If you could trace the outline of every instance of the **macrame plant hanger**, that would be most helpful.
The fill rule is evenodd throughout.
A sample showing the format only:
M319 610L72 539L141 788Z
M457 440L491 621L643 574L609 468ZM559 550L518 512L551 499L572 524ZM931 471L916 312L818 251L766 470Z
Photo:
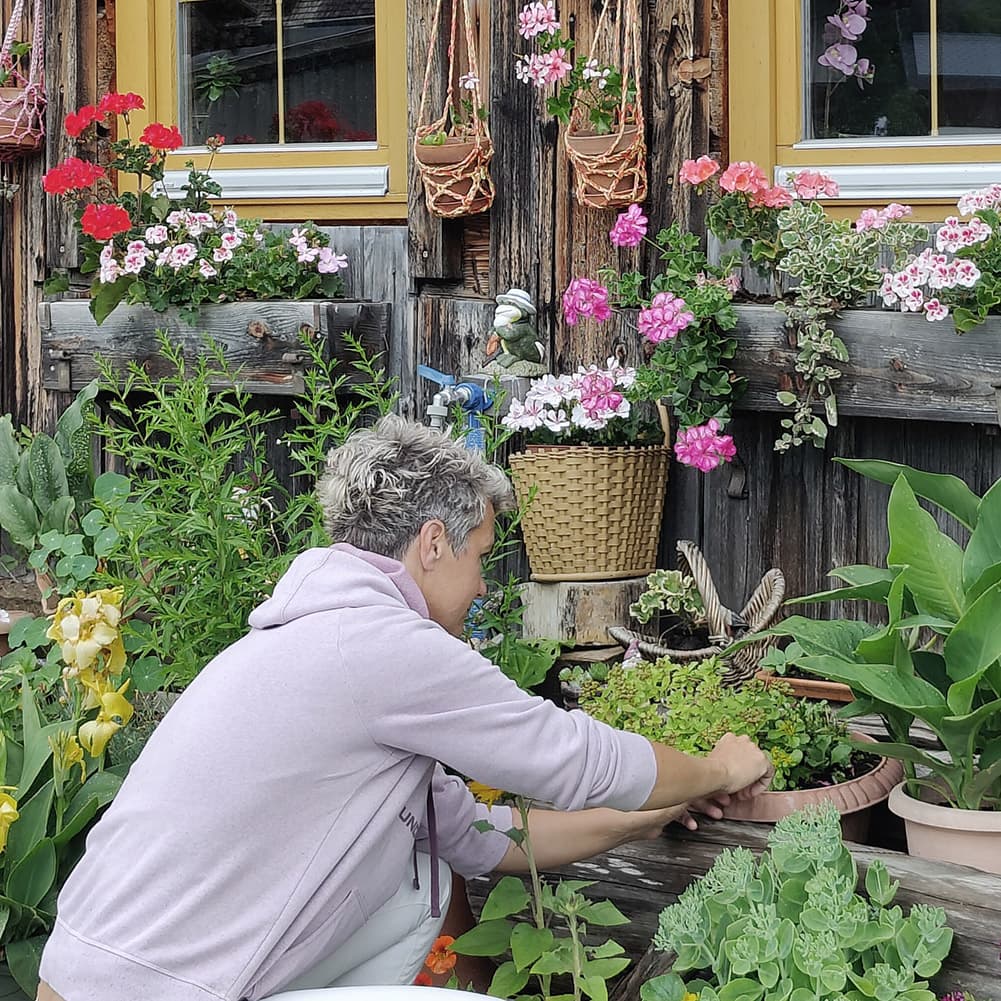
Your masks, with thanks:
M590 135L586 112L578 100L574 102L565 141L566 156L574 168L574 191L578 203L595 208L621 207L644 200L647 192L646 155L641 80L641 51L637 0L615 0L616 24L622 26L622 49L621 100L611 133L606 136ZM611 0L605 0L592 41L589 60L597 58L599 44L605 31L613 30L608 24ZM630 88L634 91L634 100L629 100Z
M28 73L26 78L15 68L8 86L0 87L0 161L9 161L26 155L38 148L44 135L44 114L46 101L44 85L44 0L32 0L32 37ZM26 20L26 0L15 0L0 49L0 64L10 70L17 63L12 50L21 26Z
M482 106L478 62L469 0L452 0L450 36L448 50L448 85L441 115L434 121L424 124L430 88L433 56L438 45L443 0L436 0L414 144L414 155L423 183L427 206L431 213L440 217L451 218L478 213L490 207L494 197L494 186L488 170L493 148L487 124L477 113ZM463 135L456 134L456 108L461 106L455 95L456 82L455 71L456 46L460 1L462 8L471 86L465 90L473 109L469 122L463 126ZM447 141L442 144L425 144L420 141L429 135L444 135Z

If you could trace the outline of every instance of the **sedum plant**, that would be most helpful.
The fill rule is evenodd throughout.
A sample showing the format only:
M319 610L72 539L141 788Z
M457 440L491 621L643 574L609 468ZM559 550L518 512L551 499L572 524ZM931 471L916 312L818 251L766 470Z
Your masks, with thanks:
M881 629L855 620L818 621L795 615L756 637L781 634L794 640L781 656L787 663L806 672L850 685L856 700L842 711L847 716L879 714L892 740L879 746L882 754L904 761L909 793L916 796L923 784L960 809L997 809L1001 804L1001 480L981 498L957 477L924 472L882 460L837 460L864 476L892 485L886 514L890 541L885 567L862 565L837 568L831 573L848 586L800 598L801 603L853 599L870 601L884 608L889 623ZM971 534L965 548L949 538L917 500L924 497L957 520ZM935 733L947 753L944 758L913 747L909 742L910 725L919 719ZM931 782L918 777L915 766L922 766L934 777Z
M891 906L898 887L881 861L871 862L864 877L865 894L857 892L858 866L842 842L837 810L828 804L817 809L795 813L777 823L760 861L743 848L724 850L706 875L691 885L674 904L662 911L653 946L677 953L672 972L644 983L640 992L641 1001L682 1001L688 995L712 1001L936 1001L926 979L937 974L954 938L943 909L915 903L906 917L899 906Z

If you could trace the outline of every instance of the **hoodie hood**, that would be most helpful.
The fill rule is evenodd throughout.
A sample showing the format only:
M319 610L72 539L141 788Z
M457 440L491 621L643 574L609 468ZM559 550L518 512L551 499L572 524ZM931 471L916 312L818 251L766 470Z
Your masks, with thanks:
M285 624L307 615L339 609L379 606L407 606L423 618L429 617L426 601L418 586L401 562L389 557L361 550L349 544L339 543L330 547L310 549L298 556L276 585L274 593L251 613L248 621L252 629L266 629Z

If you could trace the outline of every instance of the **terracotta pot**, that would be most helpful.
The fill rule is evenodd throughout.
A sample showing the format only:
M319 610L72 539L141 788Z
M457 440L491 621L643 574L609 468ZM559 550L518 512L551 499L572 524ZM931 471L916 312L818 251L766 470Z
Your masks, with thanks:
M591 132L566 132L565 139L567 154L578 175L579 183L576 189L577 199L584 204L599 208L624 207L634 202L642 201L646 194L645 169L645 150L640 150L638 166L627 168L609 192L609 187L621 164L636 155L634 147L641 139L638 126L634 124L625 126L620 135L618 130L601 135ZM599 167L589 164L589 157L610 158ZM641 173L638 186L634 187L637 168Z
M413 145L415 159L422 168L439 182L445 179L436 174L435 168L449 169L465 161L475 150L477 143L472 140L463 140L450 135L441 145L428 145L418 142ZM493 191L488 178L480 178L467 175L463 175L449 181L448 195L439 197L439 201L454 202L457 207L468 194L475 182L480 189L471 201L467 214L477 214L489 208L493 200ZM450 203L442 206L446 212L453 207Z
M41 137L35 133L20 134L20 129L16 135L11 132L17 124L18 112L16 107L9 110L0 109L0 149L10 150L15 149L25 152L31 151L39 146L41 142ZM0 98L5 102L16 100L23 94L23 89L11 87L0 87Z
M903 778L903 767L899 761L883 758L872 770L856 778L826 787L791 791L768 791L750 800L733 803L725 809L725 819L773 823L804 807L830 801L835 805L842 817L842 830L847 841L862 841L868 833L869 808L887 799L891 790ZM877 745L877 741L870 736L855 732L852 737Z
M755 678L767 684L776 680L780 680L786 683L791 687L793 694L804 698L817 700L822 699L832 702L848 703L854 700L850 687L842 683L833 682L817 679L788 676L777 676L769 670L760 670L755 673Z
M25 610L0 610L0 656L4 656L11 650L8 641L8 635L15 622L22 618L32 615L32 612Z
M914 798L907 793L904 782L900 782L889 792L888 809L904 820L908 851L914 857L950 862L972 867L987 872L1001 874L1001 811L973 810L962 810Z

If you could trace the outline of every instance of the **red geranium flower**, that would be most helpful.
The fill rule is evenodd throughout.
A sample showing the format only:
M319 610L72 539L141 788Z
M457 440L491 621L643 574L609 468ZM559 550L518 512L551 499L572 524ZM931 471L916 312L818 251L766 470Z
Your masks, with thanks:
M94 105L85 105L76 111L68 114L64 121L65 130L70 137L76 138L90 125L100 119L102 115Z
M449 951L449 947L454 943L455 939L447 935L442 935L436 939L425 961L425 966L434 974L444 974L452 970L456 963L457 959L456 953Z
M102 114L124 114L130 111L145 108L144 99L139 95L131 92L124 94L110 92L102 97L98 104L98 111Z
M152 123L145 128L140 136L140 142L144 143L154 149L165 151L175 150L183 145L183 139L177 127L173 126L168 127L160 123Z
M131 220L127 212L119 205L90 203L85 209L81 219L81 230L95 239L103 242L122 232L128 231L131 227Z
M91 186L97 179L105 176L105 172L102 167L75 157L69 157L62 163L50 169L43 177L43 189L49 194L61 194Z

